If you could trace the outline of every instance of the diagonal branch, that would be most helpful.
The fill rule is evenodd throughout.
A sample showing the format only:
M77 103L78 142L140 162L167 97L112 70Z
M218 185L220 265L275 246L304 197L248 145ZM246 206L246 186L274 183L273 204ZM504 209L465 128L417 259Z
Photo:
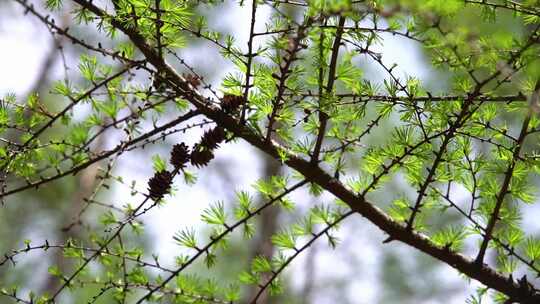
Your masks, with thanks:
M482 264L487 250L488 245L492 237L496 222L500 219L499 216L505 197L510 191L510 185L514 170L518 160L523 144L528 133L529 123L534 110L530 107L526 116L522 124L520 133L516 143L516 146L509 165L505 173L503 182L500 190L496 197L495 207L487 225L485 234L480 249L476 258L476 263ZM530 101L531 106L538 102L538 95L540 91L540 80L536 84L535 90L532 95Z
M99 161L107 158L117 153L122 153L130 146L148 139L153 136L171 128L200 114L200 111L191 111L171 121L137 137L127 142L122 142L112 149L101 153L98 156L71 168L71 169L53 176L41 179L37 181L28 183L28 184L0 193L0 199L19 192L32 188L37 188L44 184L58 179L72 174L76 174L82 170Z
M184 263L169 276L161 281L160 284L152 289L135 303L139 304L148 299L156 292L164 287L169 282L177 276L184 270L193 263L201 256L206 253L217 243L223 238L245 223L256 215L260 214L264 210L271 206L276 202L281 200L287 195L303 186L307 183L307 180L303 180L284 190L278 195L272 198L264 204L252 212L250 212L247 216L226 228L223 232L216 236L202 248L198 249L197 253Z
M279 111L281 108L281 99L283 98L286 88L286 82L292 72L292 63L298 59L298 53L306 46L300 42L305 38L307 29L313 21L311 18L306 20L304 24L299 25L296 36L289 39L289 45L286 51L287 53L279 67L280 71L280 75L273 76L278 79L277 89L278 91L275 99L273 102L273 108L271 113L268 118L268 123L266 135L266 140L270 141L275 122L278 117Z
M256 17L257 5L257 0L252 0L251 20L250 31L248 43L248 48L246 68L246 77L245 86L243 94L244 99L246 103L242 106L241 121L244 122L247 109L247 102L249 95L250 87L251 89L250 79L252 71L253 60L256 55L253 53L253 49L254 33Z
M340 16L336 32L336 36L332 48L332 53L330 62L329 67L328 80L326 88L326 93L330 95L333 90L337 66L337 62L341 40L343 32L343 29L346 19L344 16ZM326 128L329 117L322 109L319 112L319 120L320 124L319 127L316 141L311 161L315 163L318 162L323 140L326 132ZM319 96L319 100L322 98L324 101L325 96ZM318 85L322 86L322 82ZM324 107L322 106L320 101L320 107ZM321 45L323 42L321 40Z
M313 243L321 237L329 232L333 228L345 219L356 212L349 211L338 218L334 221L326 225L326 227L317 233L314 233L308 242L301 247L297 249L295 247L295 253L286 260L276 271L272 271L272 276L268 279L266 283L260 287L259 292L255 296L250 303L253 304L257 304L257 301L261 296L266 289L272 284L288 265L302 253L306 251Z

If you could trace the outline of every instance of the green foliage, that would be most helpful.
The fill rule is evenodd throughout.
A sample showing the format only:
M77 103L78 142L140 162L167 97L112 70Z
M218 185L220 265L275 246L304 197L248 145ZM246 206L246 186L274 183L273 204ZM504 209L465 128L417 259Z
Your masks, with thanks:
M276 1L230 2L233 10L251 11L253 18L246 42L216 26L223 8L218 1L114 0L111 5L89 1L46 1L39 9L24 1L14 0L49 29L59 42L77 45L78 68L65 66L66 78L47 87L52 96L32 92L25 97L8 94L0 98L0 186L3 200L44 200L32 189L53 187L55 181L77 175L80 194L69 194L69 200L52 190L54 198L71 202L76 214L58 244L25 241L22 249L7 251L0 267L21 267L14 260L29 252L58 250L60 255L48 269L56 288L43 295L19 291L35 289L25 282L12 289L10 281L2 282L1 297L23 303L53 303L70 291L72 297L95 302L142 303L195 303L256 302L263 293L273 296L289 292L285 270L321 238L338 251L342 222L357 212L388 235L385 242L402 241L483 284L466 302L482 303L489 294L494 300L538 303L540 296L531 278L540 276L540 243L536 234L524 225L525 208L534 208L538 201L540 122L540 13L538 1L414 0L324 1ZM199 171L212 170L220 147L240 140L260 150L292 170L255 180L251 191L237 189L232 200L224 197L203 209L200 219L204 229L188 226L171 237L178 246L172 266L165 265L145 245L144 215L168 203L161 199L164 192L184 204L182 187L196 186ZM405 71L381 48L391 39L401 39L414 44L437 71L425 79L417 70ZM263 236L273 252L258 252L245 259L247 248L265 229L256 221L272 209L288 211L278 223L279 229ZM115 162L120 156L140 151L138 166L155 174L146 185L116 174ZM222 62L230 68L213 67L212 73L221 76L218 89L198 67L193 67L182 49L201 46L207 49L194 55L206 62ZM69 15L75 22L70 29L56 25L46 12ZM178 155L144 150L163 142L160 148L183 144ZM121 201L109 203L111 187L123 197ZM263 7L270 12L268 20L260 20ZM81 31L92 31L92 39L83 39ZM230 265L225 256L239 254ZM217 275L222 264L227 268L223 276ZM213 192L217 185L209 182L204 184ZM245 300L248 288L256 297ZM395 56L411 50L391 50ZM252 170L250 163L237 170ZM302 188L303 196L290 195Z

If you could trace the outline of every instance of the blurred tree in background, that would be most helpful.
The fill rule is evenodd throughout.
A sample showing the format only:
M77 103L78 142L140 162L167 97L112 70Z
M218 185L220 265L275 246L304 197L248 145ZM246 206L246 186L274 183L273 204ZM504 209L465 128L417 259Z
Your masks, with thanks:
M540 123L540 3L536 1L479 0L379 1L303 1L51 0L43 1L12 0L0 2L0 17L25 20L51 34L50 45L36 47L42 61L25 93L0 96L0 154L1 224L0 294L5 302L43 303L395 303L465 302L540 303L538 287L540 248L537 220ZM16 27L0 28L2 35L15 35ZM163 230L172 225L178 231L171 235ZM162 245L161 238L175 243L174 247ZM192 219L199 213L203 226Z

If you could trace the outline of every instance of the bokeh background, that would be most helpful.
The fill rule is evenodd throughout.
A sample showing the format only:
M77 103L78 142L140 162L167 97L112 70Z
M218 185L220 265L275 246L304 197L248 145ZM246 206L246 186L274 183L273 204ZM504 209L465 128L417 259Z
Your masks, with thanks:
M340 243L334 250L323 239L318 241L285 272L286 292L278 298L264 300L268 303L464 303L479 285L468 280L449 267L396 242L382 245L385 235L359 216L353 216L346 220L338 232ZM221 147L212 163L198 172L198 182L190 188L179 182L176 195L168 199L166 204L144 215L141 219L145 224L145 232L140 238L149 253L158 253L162 264L172 264L180 250L171 237L183 227L201 227L200 212L212 202L223 201L229 207L235 190L248 189L259 179L286 172L280 166L243 142L234 142ZM54 39L45 26L32 16L25 14L21 6L10 0L0 0L0 97L12 92L22 100L32 92L38 92L48 106L55 108L55 96L50 94L50 85L57 80L67 78L76 83L80 78L76 67L83 50L64 41ZM93 166L74 177L70 176L36 191L30 191L12 198L0 210L0 253L24 246L23 240L60 242L77 233L76 229L66 232L62 230L79 210L81 198L90 194L99 168ZM259 236L249 242L239 238L218 261L218 267L206 276L220 277L238 273L255 254L272 249L264 237L295 221L312 205L332 203L332 197L325 195L315 198L303 190L292 195L298 205L295 211L289 212L273 209L258 220ZM142 192L153 173L151 155L159 154L166 158L171 145L179 141L195 142L201 133L192 132L172 136L147 148L123 154L114 164L113 175L123 177L125 184L113 183L99 194L101 200L120 206L128 202L131 180ZM396 63L397 76L415 75L426 87L435 92L448 89L450 76L445 70L435 70L419 44L397 36L382 34L383 41L377 48L383 55L383 61L388 64ZM47 272L48 266L59 261L55 252L32 252L19 259L18 267L0 267L0 282L17 282L28 289L47 290L54 285ZM227 1L210 9L199 11L207 16L211 28L235 36L237 47L246 48L249 31L251 4L240 7L237 1ZM186 48L180 51L181 57L218 89L224 76L233 71L233 66L221 57L215 47L199 40L188 39ZM72 9L68 0L54 18L91 42L99 36L94 25L80 26L75 24L68 13ZM366 79L381 83L387 77L379 67L367 61L358 60L354 63L363 68ZM523 214L524 227L531 232L540 231L537 208L532 205ZM389 185L380 200L388 201L412 190L397 180ZM266 20L274 13L266 6L258 11L257 29L262 31ZM113 147L118 139L117 134L107 134L93 148ZM370 140L375 143L383 138L395 121L390 121L380 127ZM514 27L516 32L520 31L519 25L509 17L500 19L499 26ZM100 209L96 208L87 214L85 221L99 220ZM455 21L459 25L473 25L475 21L473 15ZM63 303L78 303L76 294L62 298ZM197 265L195 271L204 273L204 267ZM493 31L475 26L474 31ZM99 5L111 7L110 3L98 1ZM41 1L35 1L36 7L43 8ZM84 108L75 114L85 116ZM451 217L440 221L459 221ZM454 196L465 195L458 190ZM94 292L90 285L86 293ZM0 298L0 304L9 300Z

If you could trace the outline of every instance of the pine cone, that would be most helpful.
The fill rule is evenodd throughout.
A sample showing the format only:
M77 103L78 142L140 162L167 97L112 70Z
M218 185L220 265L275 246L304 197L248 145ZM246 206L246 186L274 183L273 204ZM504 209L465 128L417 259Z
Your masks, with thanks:
M217 127L215 128L205 132L201 140L200 145L201 145L209 149L209 150L213 150L219 147L219 144L225 140L226 134L225 130L221 127Z
M172 181L172 174L165 170L166 171L156 172L154 175L148 182L148 189L150 198L156 201L162 198L170 189Z
M192 153L191 154L191 164L200 167L206 166L214 157L214 156L213 152L209 149L201 145L202 144L197 144L193 149Z
M230 113L236 111L244 102L244 98L241 96L239 96L228 94L223 97L221 104L221 108L226 112Z
M189 150L188 146L183 143L178 144L174 145L171 151L170 162L174 167L176 169L181 169L185 167L186 163L188 163L190 157Z

